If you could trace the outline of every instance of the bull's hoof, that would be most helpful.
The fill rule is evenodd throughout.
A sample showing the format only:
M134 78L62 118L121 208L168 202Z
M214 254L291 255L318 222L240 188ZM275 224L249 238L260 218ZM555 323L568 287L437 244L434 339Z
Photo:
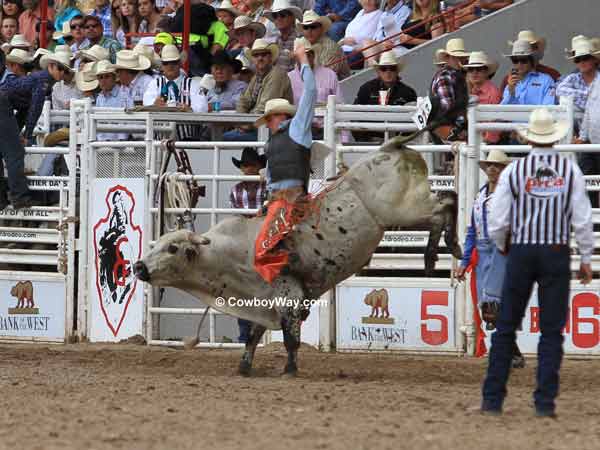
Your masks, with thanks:
M293 378L297 376L297 374L298 370L296 365L294 364L286 364L286 365L282 374L283 377L289 378Z
M251 375L251 371L252 367L250 363L244 360L243 360L241 361L240 362L239 369L239 373L241 376L248 377Z

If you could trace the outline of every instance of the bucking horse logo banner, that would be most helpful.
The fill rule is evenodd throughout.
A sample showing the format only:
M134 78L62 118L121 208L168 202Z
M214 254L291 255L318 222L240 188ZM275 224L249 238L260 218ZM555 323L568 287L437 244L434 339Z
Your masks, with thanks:
M115 184L113 179L113 184L102 189L94 189L96 202L94 218L93 235L94 286L97 296L95 311L101 311L101 317L92 318L97 327L102 318L112 335L116 338L132 304L136 302L141 303L142 295L138 302L136 292L142 289L133 273L132 265L142 256L142 230L140 226L143 217L135 193L122 184ZM133 331L126 331L123 335L131 335ZM108 180L95 180L103 182ZM127 180L129 184L133 180Z

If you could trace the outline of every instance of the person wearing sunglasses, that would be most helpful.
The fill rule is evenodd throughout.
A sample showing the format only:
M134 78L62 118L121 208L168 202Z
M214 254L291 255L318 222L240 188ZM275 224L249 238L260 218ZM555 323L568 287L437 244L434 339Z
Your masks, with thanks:
M513 66L508 80L508 84L504 90L501 104L540 105L552 105L556 104L555 88L555 81L548 75L535 71L535 60L533 48L529 41L522 40L518 40L513 43L512 53L505 56L511 59Z
M320 16L313 10L304 11L302 22L297 25L298 31L301 31L306 39L313 45L318 45L320 49L317 63L322 66L328 67L334 71L340 80L345 78L350 75L350 68L340 46L326 35L332 24L331 20L325 16Z
M265 16L274 23L279 33L276 43L280 49L280 55L277 62L278 67L287 72L294 70L294 62L292 56L294 48L294 43L297 38L301 37L295 27L295 20L302 20L302 11L298 7L291 5L290 0L275 0L272 6L271 10L265 12Z
M71 43L71 50L75 55L86 43L86 37L84 31L84 19L82 15L76 15L69 21L70 25L71 33L73 40Z
M89 15L84 18L84 31L86 36L87 42L80 47L80 50L88 49L95 45L97 45L108 50L109 52L109 58L113 65L116 61L116 53L122 49L121 44L116 40L105 36L103 21L98 17L91 15Z

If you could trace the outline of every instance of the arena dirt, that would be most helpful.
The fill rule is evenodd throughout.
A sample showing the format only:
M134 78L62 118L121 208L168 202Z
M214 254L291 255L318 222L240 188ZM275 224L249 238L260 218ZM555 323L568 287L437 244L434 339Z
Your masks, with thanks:
M79 344L66 346L0 345L0 448L17 450L176 449L223 449L264 450L327 449L338 450L383 449L445 450L518 449L552 450L565 449L600 449L600 360L566 360L562 373L562 393L558 404L559 420L532 418L531 399L536 362L528 360L528 368L512 373L509 396L504 417L481 417L476 410L480 399L480 385L485 369L486 360L368 354L323 354L304 347L300 354L301 373L295 380L280 377L286 354L278 343L258 350L253 378L236 376L240 351L208 350L189 351L130 345L103 346Z

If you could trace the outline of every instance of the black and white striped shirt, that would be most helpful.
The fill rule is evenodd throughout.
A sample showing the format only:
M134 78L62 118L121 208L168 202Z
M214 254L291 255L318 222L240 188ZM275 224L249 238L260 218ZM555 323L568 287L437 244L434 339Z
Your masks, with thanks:
M585 182L579 167L573 162L550 149L535 148L528 156L513 162L502 173L495 193L492 200L491 212L488 225L489 233L499 247L504 249L507 233L510 229L512 243L538 245L568 244L572 226L583 259L590 260L594 245L591 205L585 189Z

